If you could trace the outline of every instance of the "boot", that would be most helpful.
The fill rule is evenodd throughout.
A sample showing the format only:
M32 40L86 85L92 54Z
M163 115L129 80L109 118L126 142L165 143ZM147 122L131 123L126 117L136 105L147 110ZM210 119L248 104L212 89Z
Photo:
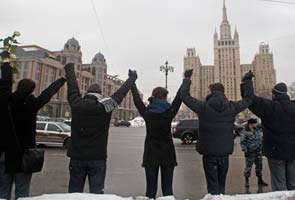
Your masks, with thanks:
M249 177L245 177L245 187L248 188L250 187L249 182Z
M267 185L268 187L268 183L265 182L262 178L263 177L258 177L258 185L266 187Z

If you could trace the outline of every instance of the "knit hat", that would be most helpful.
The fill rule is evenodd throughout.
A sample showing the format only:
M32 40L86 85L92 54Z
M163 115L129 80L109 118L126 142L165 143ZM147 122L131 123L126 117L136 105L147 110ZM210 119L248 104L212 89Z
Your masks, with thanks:
M284 83L279 83L275 85L272 91L274 95L275 94L287 94L288 88L287 90L287 85Z
M248 120L248 124L256 124L257 123L257 119L253 118L251 118Z
M96 84L93 84L88 88L87 93L96 93L101 94L102 90L101 92L101 88L99 84L95 83Z

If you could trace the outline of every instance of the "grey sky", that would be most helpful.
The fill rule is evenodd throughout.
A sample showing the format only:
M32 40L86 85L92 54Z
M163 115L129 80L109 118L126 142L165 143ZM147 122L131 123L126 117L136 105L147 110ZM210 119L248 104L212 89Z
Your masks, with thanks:
M159 72L159 66L168 60L171 65L175 67L175 72L169 76L169 83L170 95L173 96L181 83L183 67L183 58L187 47L194 47L201 58L202 64L213 64L213 35L215 27L219 31L222 15L222 0L93 0L103 29L107 48L100 33L92 6L91 0L1 0L0 25L1 25L0 38L5 36L18 29L22 34L19 40L24 44L36 44L51 50L61 50L66 40L73 36L78 39L82 48L84 63L90 62L92 57L100 50L105 56L109 65L109 74L120 74L120 78L126 79L128 67L136 69L139 75L138 83L140 90L144 92L145 97L149 96L152 88L164 84L164 74ZM266 41L274 53L275 65L277 71L278 81L284 81L290 83L295 80L295 5L272 3L255 0L227 0L228 15L233 31L236 24L240 35L241 53L241 63L251 63L261 41Z

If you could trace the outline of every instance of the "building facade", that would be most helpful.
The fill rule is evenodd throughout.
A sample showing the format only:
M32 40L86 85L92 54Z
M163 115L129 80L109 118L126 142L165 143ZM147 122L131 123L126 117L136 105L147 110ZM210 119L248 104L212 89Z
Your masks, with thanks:
M186 55L184 58L184 69L194 69L192 80L191 92L192 96L203 99L207 96L208 87L210 84L219 82L223 84L225 88L225 95L231 100L241 100L240 91L240 87L241 77L251 69L255 75L255 91L257 94L267 98L271 97L271 90L276 82L276 72L274 68L273 55L270 51L268 44L261 43L259 47L259 51L255 56L253 62L250 64L240 64L240 53L239 34L236 27L232 37L231 27L228 20L226 7L224 2L223 11L223 15L222 22L220 26L220 35L216 29L213 37L214 41L214 65L202 65L200 57L196 53L195 48L188 48Z
M71 38L65 43L64 48L60 51L51 51L36 45L24 46L20 46L16 51L17 58L15 62L18 67L18 72L15 76L14 90L19 81L25 78L29 78L35 81L36 85L36 89L33 95L37 96L53 82L59 78L65 75L64 66L68 63L74 63L76 75L81 94L85 95L89 86L94 83L98 83L101 87L104 96L110 96L125 82L115 77L107 74L107 63L102 53L99 53L94 56L90 64L82 64L82 55L81 48L78 41L74 38ZM61 118L70 118L71 116L70 108L67 99L67 89L64 85L59 91L51 100L49 103L40 110L39 115ZM137 115L137 111L134 105L131 92L130 91L114 113L114 118L118 120L128 120L132 119Z

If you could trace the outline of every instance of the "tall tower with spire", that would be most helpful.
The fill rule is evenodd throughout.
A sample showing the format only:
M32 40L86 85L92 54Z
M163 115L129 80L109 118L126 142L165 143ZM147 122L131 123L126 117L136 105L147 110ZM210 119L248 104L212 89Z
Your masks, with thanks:
M234 35L232 38L230 22L228 20L227 14L227 10L226 5L224 0L223 11L223 16L222 21L220 27L220 35L218 36L217 30L215 30L214 39L214 82L219 82L225 85L225 93L228 98L232 100L240 100L240 86L239 88L241 74L240 73L240 56L239 39L239 35L236 27Z

